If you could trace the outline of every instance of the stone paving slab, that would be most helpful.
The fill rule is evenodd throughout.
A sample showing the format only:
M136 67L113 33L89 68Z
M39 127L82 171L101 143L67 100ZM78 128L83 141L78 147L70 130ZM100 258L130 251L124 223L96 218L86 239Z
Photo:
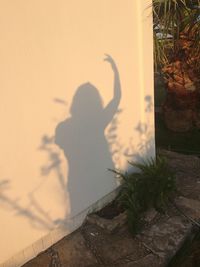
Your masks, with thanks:
M121 264L114 265L117 267L159 267L163 266L163 261L158 257L152 254L148 254L148 255L141 259L137 261L125 263L121 265ZM108 266L110 267L114 267L113 264L112 266Z
M86 267L93 266L98 263L95 257L86 245L85 239L83 237L80 231L77 231L68 238L63 239L52 247L54 251L55 249L59 254L60 261L63 267Z
M109 234L105 231L104 231L99 227L93 224L87 224L84 228L85 237L96 252L96 253L101 259L103 264L115 263L123 259L124 260L135 261L142 258L146 256L149 252L138 240L132 237L127 228L127 226L120 229L120 231L116 234Z
M49 253L42 253L35 258L24 265L22 266L25 267L49 267L51 261L51 257Z
M169 259L178 251L184 242L186 237L191 232L192 226L190 222L189 222L184 218L180 216L175 216L173 217L169 217L167 220L166 218L151 227L151 228L144 231L140 234L138 238L142 242L153 252L161 258L167 261Z
M200 201L194 200L195 199L190 199L180 196L175 201L176 206L182 211L189 217L195 220L199 221L200 217Z
M159 154L167 158L167 161L170 167L175 171L176 175L177 184L178 190L183 196L188 198L198 200L200 201L200 158L193 156L184 155L177 153L169 151L163 150L159 150Z
M90 267L95 266L98 262L96 258L88 248L84 239L80 231L77 231L63 239L51 247L51 248L37 256L37 257L23 266L24 267ZM57 257L55 262L53 265L52 257L53 259L52 254L57 254Z

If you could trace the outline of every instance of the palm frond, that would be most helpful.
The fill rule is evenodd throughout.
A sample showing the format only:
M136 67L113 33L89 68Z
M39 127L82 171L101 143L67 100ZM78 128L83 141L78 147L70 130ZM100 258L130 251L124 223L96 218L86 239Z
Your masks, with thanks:
M200 0L153 0L154 36L154 54L155 64L165 65L170 54L175 54L179 47L177 47L177 43L180 38L181 33L186 33L189 40L191 37L193 44L193 53L199 52L200 44Z

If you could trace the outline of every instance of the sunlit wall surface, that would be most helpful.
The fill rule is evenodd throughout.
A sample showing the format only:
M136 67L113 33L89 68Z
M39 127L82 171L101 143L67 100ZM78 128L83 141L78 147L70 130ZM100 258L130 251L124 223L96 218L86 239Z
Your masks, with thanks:
M55 229L67 224L69 220L115 189L118 182L107 169L126 169L128 160L145 158L154 155L153 86L152 32L150 0L144 0L31 0L0 0L0 120L1 124L0 157L0 263L7 261L6 266L15 266L32 257L50 245L58 239ZM18 252L24 252L15 257Z

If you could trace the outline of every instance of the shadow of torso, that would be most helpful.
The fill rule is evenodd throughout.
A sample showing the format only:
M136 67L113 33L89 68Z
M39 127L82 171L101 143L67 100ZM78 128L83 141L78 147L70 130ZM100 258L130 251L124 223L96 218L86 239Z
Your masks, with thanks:
M55 139L56 143L63 151L68 163L68 181L66 187L69 196L70 204L70 215L72 216L80 212L116 187L116 183L115 178L109 175L107 169L110 168L114 168L108 143L104 133L106 127L109 122L108 117L105 113L101 103L101 98L96 88L89 84L84 84L78 89L76 94L75 94L71 108L71 117L62 122L57 126Z

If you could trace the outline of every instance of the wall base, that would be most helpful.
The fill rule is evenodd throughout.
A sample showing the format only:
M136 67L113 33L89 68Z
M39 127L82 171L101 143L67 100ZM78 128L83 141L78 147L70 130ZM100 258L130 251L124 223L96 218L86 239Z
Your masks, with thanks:
M19 267L35 257L40 253L44 251L57 242L67 235L68 235L80 227L88 214L101 209L102 208L108 203L112 201L116 196L119 191L120 186L116 188L116 189L83 211L77 215L70 219L66 220L66 221L63 225L58 227L42 238L14 256L3 264L0 264L0 267Z

